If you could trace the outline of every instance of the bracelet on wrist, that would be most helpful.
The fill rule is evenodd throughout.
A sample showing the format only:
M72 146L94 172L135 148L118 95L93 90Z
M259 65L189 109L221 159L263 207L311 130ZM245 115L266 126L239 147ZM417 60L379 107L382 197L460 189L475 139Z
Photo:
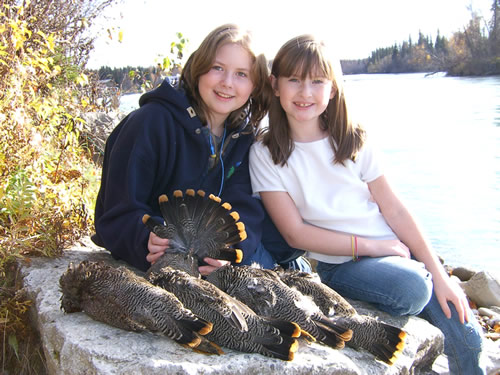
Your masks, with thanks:
M351 235L351 241L352 255L352 259L354 262L358 261L358 251L357 240L357 236Z

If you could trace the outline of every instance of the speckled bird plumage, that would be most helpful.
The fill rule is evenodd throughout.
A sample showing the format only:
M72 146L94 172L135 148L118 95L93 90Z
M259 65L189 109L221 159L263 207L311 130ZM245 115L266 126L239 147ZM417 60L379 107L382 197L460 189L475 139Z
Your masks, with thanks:
M165 223L161 224L148 215L144 215L143 222L151 231L160 237L169 239L169 246L164 253L149 269L146 277L154 284L160 286L176 295L182 303L196 314L213 323L213 329L206 338L222 346L241 351L260 354L284 360L292 360L298 345L295 337L300 335L300 329L295 323L274 319L267 319L259 316L244 304L228 295L213 285L201 279L197 267L202 264L205 257L231 261L238 264L242 258L242 251L231 247L247 238L244 225L228 203L221 203L220 198L210 195L205 197L205 192L188 189L185 194L177 189L170 200L166 195L159 196L159 204Z
M238 213L234 211L229 203L221 203L221 199L211 194L207 198L204 191L188 189L184 195L179 189L174 192L170 200L166 195L159 196L159 204L165 224L160 223L146 213L143 218L143 223L154 233L160 237L169 239L169 250L186 253L198 259L199 264L203 264L203 259L207 257L224 260L228 260L237 263L241 262L243 255L241 250L230 247L246 239L246 234L244 225L240 220Z
M313 301L296 290L289 287L281 281L276 272L256 267L244 266L236 267L228 265L216 270L207 276L207 280L234 297L245 303L258 314L272 318L292 321L298 324L306 337L311 336L316 340L331 347L340 349L344 347L346 341L350 340L352 334L351 330L339 323L333 321L323 314Z
M257 353L284 360L292 360L298 345L295 338L300 335L300 329L296 324L285 321L273 319L266 319L257 315L244 304L228 295L212 284L200 278L194 277L185 272L168 266L150 268L146 277L154 284L160 286L176 295L182 303L197 315L213 323L213 329L206 337L218 345L243 352Z
M400 355L403 349L406 336L405 332L399 328L389 325L369 316L358 314L352 305L334 290L322 282L317 274L310 274L296 270L285 270L278 266L275 270L282 281L290 287L296 289L306 296L310 296L321 310L329 317L349 328L353 331L352 339L346 344L357 349L362 348L372 353L379 359L391 365L395 362Z
M61 308L67 313L71 313L83 311L95 320L103 322L118 328L137 332L148 331L162 334L185 346L200 352L211 354L218 354L222 353L220 348L203 337L212 330L213 324L194 314L181 303L178 298L168 291L156 286L124 267L115 268L103 262L96 262L84 261L76 265L71 263L60 278L59 283L62 294L61 301Z
M353 306L339 294L322 282L317 273L308 273L297 270L284 269L281 267L276 267L274 270L282 281L290 287L294 287L303 294L313 297L314 301L324 314L328 316L340 315L343 316L351 316L357 313Z

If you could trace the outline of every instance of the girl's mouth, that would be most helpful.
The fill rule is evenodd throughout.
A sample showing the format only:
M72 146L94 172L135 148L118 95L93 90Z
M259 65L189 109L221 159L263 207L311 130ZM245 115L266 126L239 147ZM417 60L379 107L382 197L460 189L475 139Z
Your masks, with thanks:
M310 103L303 103L295 102L294 104L298 107L303 108L307 108L312 106L314 104Z
M229 99L234 97L234 96L226 94L222 92L215 91L215 94L220 97L224 99Z

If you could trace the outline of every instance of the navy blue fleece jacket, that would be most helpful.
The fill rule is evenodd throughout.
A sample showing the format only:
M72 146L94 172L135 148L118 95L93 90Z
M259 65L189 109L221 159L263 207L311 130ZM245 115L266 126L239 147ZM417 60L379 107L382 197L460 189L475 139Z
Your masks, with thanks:
M221 183L221 162L208 171L210 147L206 137L201 129L203 125L191 109L191 105L183 92L171 86L168 81L164 81L158 88L142 95L139 102L140 108L132 112L118 124L109 136L106 144L100 191L97 198L95 212L95 235L91 238L96 244L109 250L115 259L121 259L142 270L146 270L151 264L146 260L149 231L142 222L142 217L146 213L162 221L158 200L161 194L172 195L173 190L200 189L218 196ZM261 239L261 228L264 212L260 201L252 196L248 164L248 151L254 139L254 134L250 126L243 124L240 128L232 130L228 128L223 150L224 172L224 182L221 197L222 201L230 203L245 225L248 238L237 246L243 250L245 258L253 254Z

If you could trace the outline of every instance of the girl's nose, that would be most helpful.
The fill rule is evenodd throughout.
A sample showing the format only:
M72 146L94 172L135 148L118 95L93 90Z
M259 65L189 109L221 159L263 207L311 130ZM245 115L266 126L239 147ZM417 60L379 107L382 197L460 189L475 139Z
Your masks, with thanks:
M302 82L300 89L301 94L305 97L307 97L311 96L311 91L312 93L311 86L308 82Z
M227 71L225 71L223 76L222 79L222 84L227 87L232 87L232 82L233 78L231 73Z

